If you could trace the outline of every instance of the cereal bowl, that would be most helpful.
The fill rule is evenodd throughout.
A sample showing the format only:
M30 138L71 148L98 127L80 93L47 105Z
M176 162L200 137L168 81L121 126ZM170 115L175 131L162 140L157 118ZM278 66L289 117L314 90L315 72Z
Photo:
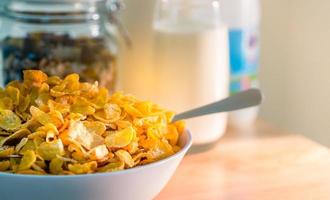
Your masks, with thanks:
M146 200L154 198L164 187L170 179L184 156L192 144L191 133L187 130L179 137L179 145L183 148L173 155L158 161L152 163L137 167L120 171L106 173L102 173L79 175L27 175L4 173L0 173L0 200L20 200L24 199L29 200L107 200L111 199L120 200Z

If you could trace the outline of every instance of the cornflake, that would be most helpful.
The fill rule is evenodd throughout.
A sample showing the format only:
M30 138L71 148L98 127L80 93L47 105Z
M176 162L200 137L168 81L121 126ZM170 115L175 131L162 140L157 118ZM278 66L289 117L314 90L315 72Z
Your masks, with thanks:
M35 70L25 70L23 82L15 81L9 83L4 89L0 89L0 171L14 173L40 175L67 175L108 172L118 171L153 162L169 156L180 150L178 139L185 129L184 121L170 123L174 113L167 111L149 101L142 101L131 95L125 95L120 92L110 94L106 88L98 86L97 82L92 84L85 82L79 82L79 74L71 74L62 79L56 76L49 77L41 71Z

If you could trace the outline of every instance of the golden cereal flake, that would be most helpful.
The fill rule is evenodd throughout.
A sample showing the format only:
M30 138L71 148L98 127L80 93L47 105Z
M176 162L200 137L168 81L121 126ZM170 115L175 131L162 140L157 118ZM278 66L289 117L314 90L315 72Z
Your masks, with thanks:
M115 132L108 135L105 139L105 144L110 148L119 148L124 147L130 144L134 137L136 133L134 129L130 126L126 128Z
M103 160L109 153L108 149L107 149L106 145L100 145L96 147L95 147L88 152L89 158L89 159L94 160Z
M61 139L57 139L57 140L50 142L44 142L39 145L36 151L44 160L51 160L57 156L58 155L63 156L65 152L64 151L64 147L62 142Z
M21 161L19 165L18 170L25 170L30 169L32 165L33 165L36 160L36 156L34 151L30 150L29 150L25 152Z
M21 123L21 121L19 117L13 112L10 110L6 110L0 109L0 128L1 128L8 131L12 130L16 130L20 127Z
M123 150L119 150L115 152L115 154L118 158L120 160L126 164L129 168L133 167L135 163L134 162L133 158L131 156L127 151Z
M79 143L87 149L91 149L99 145L105 144L104 143L104 138L90 131L86 127L83 122L79 121L75 121L70 124L68 135L68 137L73 140L74 140Z

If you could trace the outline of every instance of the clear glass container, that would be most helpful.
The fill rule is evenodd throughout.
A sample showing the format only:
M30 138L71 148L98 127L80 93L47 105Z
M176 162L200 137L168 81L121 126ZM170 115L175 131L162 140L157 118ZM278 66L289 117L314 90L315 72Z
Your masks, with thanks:
M156 6L154 21L153 25L154 27L154 68L152 77L155 77L153 85L154 90L155 102L177 112L181 112L222 99L228 96L229 71L228 58L228 28L225 26L221 17L221 1L217 0L158 0ZM187 120L187 126L192 132L194 145L192 149L201 149L214 143L225 133L227 122L227 113L221 113Z
M115 82L116 61L118 48L116 24L112 20L120 7L118 1L108 0L78 0L74 1L66 0L12 0L5 3L2 10L1 29L0 37L1 45L0 64L1 68L0 73L0 84L4 85L13 80L21 80L23 69L41 69L49 75L56 75L62 77L70 73L78 73L83 81L87 81L91 82L98 81L99 85L107 87L110 90L114 90Z

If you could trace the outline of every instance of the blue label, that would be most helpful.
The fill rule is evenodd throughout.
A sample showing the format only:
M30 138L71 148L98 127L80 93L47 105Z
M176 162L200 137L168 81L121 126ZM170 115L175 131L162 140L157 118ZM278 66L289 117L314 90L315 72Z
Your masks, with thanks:
M257 73L259 62L259 35L256 28L255 30L249 29L230 29L229 32L229 42L230 62L231 82L230 87L230 91L233 93L253 87L257 86Z

